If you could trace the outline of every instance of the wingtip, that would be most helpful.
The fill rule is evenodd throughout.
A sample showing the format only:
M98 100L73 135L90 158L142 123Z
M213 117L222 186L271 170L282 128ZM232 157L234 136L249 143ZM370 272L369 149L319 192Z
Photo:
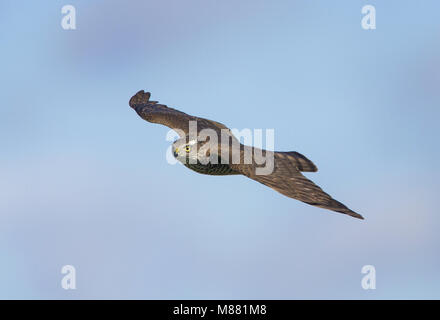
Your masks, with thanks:
M365 218L361 215L347 208L343 209L345 210L332 210L334 211L345 214L354 218L360 219L361 220L365 220Z
M138 105L142 103L146 103L149 102L149 101L151 94L150 92L145 92L144 90L140 90L134 95L130 98L129 102L129 106L132 108L135 108L137 104Z
M353 217L358 219L365 220L365 218L361 215L357 213L353 212L349 213L349 215Z

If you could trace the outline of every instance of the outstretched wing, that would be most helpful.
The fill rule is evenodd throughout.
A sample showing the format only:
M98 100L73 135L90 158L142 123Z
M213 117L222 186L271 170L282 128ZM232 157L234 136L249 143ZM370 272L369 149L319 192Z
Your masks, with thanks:
M197 134L200 130L209 128L218 132L222 129L229 129L223 124L210 120L189 115L185 113L158 103L157 101L150 101L150 92L146 92L141 90L132 97L129 102L130 107L136 111L140 117L149 122L161 124L173 129L178 129L182 131L187 135L189 132L189 125L190 121L197 121ZM176 130L180 134L179 131Z
M356 218L363 219L361 215L351 210L340 202L334 199L313 182L305 177L300 171L318 171L312 162L303 156L299 157L295 157L295 153L289 152L274 152L274 167L272 173L267 175L257 175L255 169L259 166L255 164L248 164L232 165L233 169L252 179L257 181L275 190L288 197L296 199L306 203L312 205L349 215Z

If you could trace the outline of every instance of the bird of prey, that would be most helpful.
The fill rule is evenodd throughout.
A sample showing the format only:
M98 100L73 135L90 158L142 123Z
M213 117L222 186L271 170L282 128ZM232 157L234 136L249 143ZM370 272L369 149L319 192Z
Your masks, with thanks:
M273 152L260 149L264 155L271 155L273 160L273 170L268 174L257 174L257 168L261 168L261 162L257 164L257 159L252 158L250 162L243 161L247 151L254 157L255 148L241 144L226 126L218 122L190 115L154 101L150 100L150 93L141 90L130 99L129 106L135 110L140 117L147 121L164 125L176 131L180 138L173 143L172 148L174 157L190 169L202 174L215 175L235 175L240 174L257 181L271 188L288 197L299 200L308 204L348 215L356 218L363 219L361 215L353 211L340 202L334 199L313 182L305 177L301 172L314 172L318 170L314 163L303 155L295 151L287 152ZM196 124L197 134L206 128L220 135L226 133L230 138L227 143L217 142L215 148L211 147L205 155L197 150L202 149L204 143L190 136L190 122ZM239 146L239 161L231 161L231 155L234 151L226 153L224 151L230 151L234 142ZM209 161L214 158L219 161Z

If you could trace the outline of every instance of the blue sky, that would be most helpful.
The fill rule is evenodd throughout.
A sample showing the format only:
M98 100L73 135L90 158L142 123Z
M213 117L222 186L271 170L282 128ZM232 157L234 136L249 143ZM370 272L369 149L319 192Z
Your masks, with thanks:
M437 202L439 186L439 131L440 29L438 1L276 1L111 1L34 2L4 1L0 4L0 86L0 298L118 298L157 299L166 298L207 299L214 298L283 299L310 298L329 299L440 298L439 213ZM191 114L220 121L232 128L274 128L276 150L301 152L316 163L320 172L306 175L339 200L365 216L364 222L294 201L244 177L213 177L198 175L179 165L170 166L165 159L167 128L142 121L128 106L128 99L141 88L152 92L152 98ZM61 6L72 3L77 10L77 29L68 31L61 29ZM67 291L60 287L62 265L73 264L77 271L77 290ZM361 28L361 7L366 4L376 5L377 29L369 32ZM366 291L361 288L362 265L375 265L378 289Z

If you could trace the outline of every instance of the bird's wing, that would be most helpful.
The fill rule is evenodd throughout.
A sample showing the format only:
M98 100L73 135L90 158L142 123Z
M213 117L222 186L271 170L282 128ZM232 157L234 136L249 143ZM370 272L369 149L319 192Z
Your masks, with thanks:
M180 129L176 130L182 138L179 130L183 131L187 136L189 133L189 125L190 121L197 121L197 134L203 129L212 129L219 133L221 129L229 130L226 126L220 123L210 120L189 115L185 113L158 103L157 101L150 101L150 92L146 92L141 90L132 97L129 102L130 107L134 109L144 120L154 123L161 124L173 129Z
M349 209L345 205L334 199L313 182L305 177L300 171L317 171L317 169L310 160L301 155L303 157L294 157L292 153L278 152L274 152L274 165L272 173L265 175L257 175L255 168L263 166L255 164L242 164L230 165L233 169L252 179L257 181L275 190L288 197L296 199L306 203L312 205L349 215L356 218L363 219L361 215Z

